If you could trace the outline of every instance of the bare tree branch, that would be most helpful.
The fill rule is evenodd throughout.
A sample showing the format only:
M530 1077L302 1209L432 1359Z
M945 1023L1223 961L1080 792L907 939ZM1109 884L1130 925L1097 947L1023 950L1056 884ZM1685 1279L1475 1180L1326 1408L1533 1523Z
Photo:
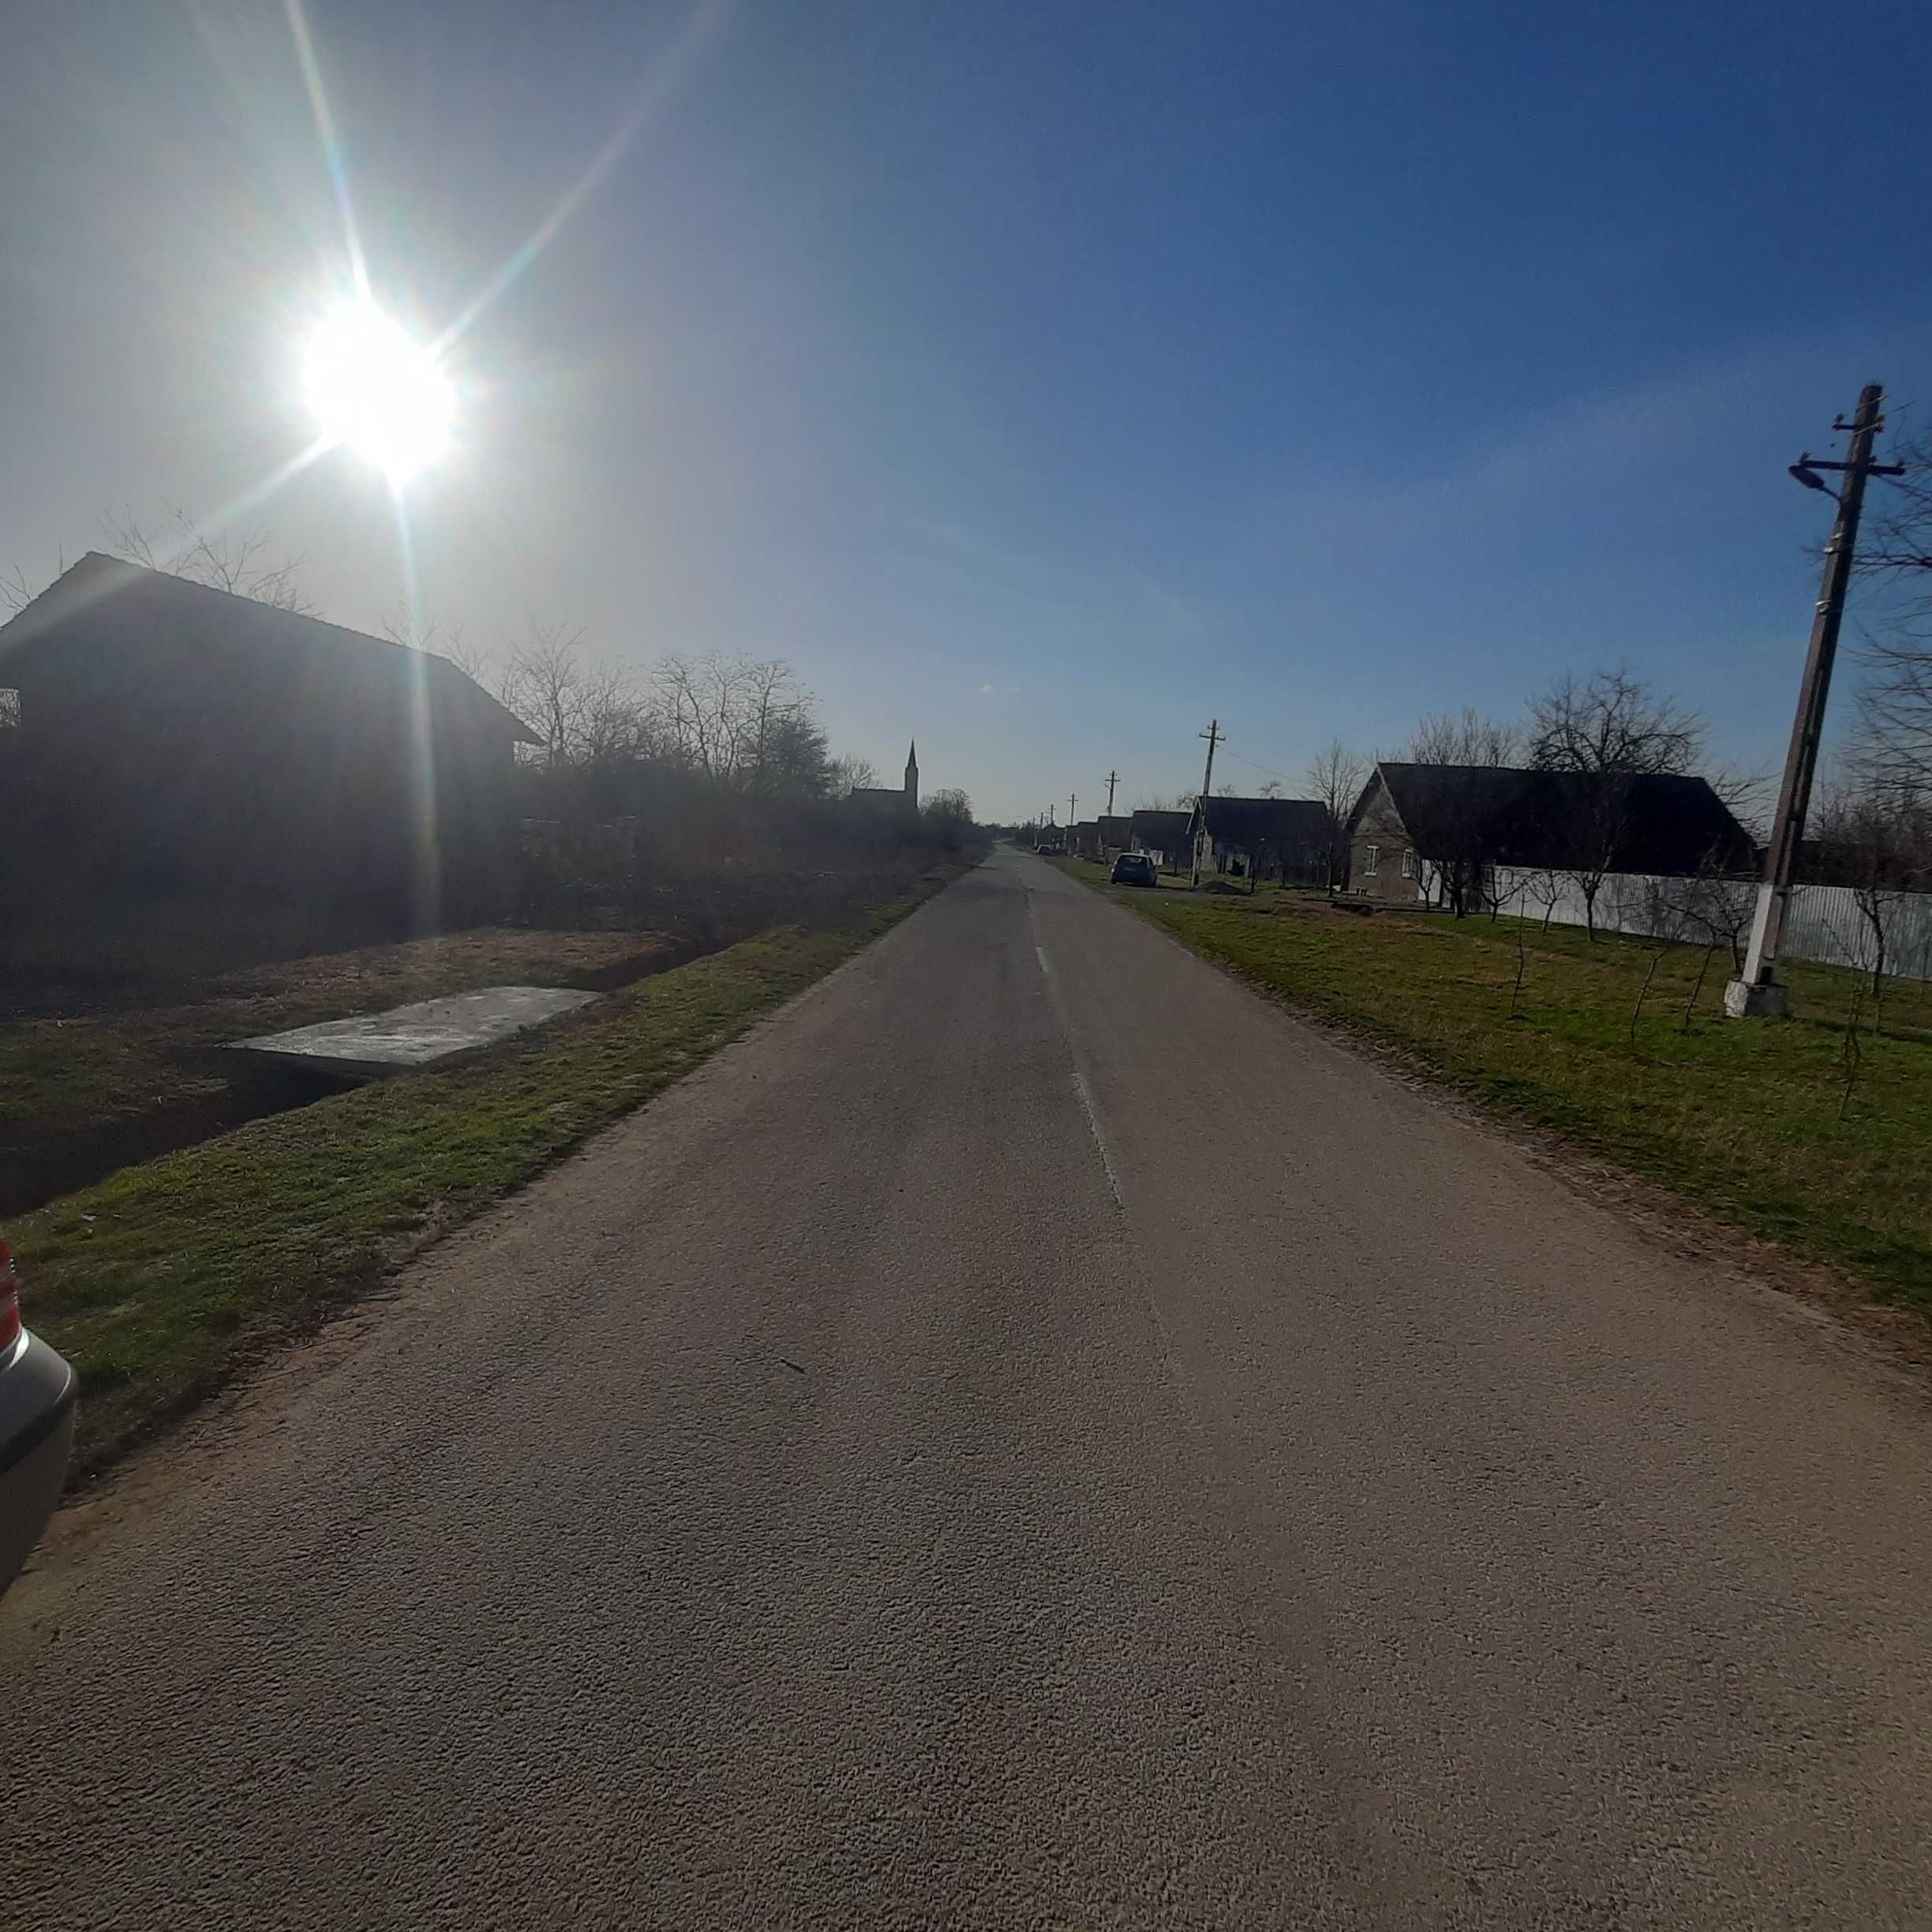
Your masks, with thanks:
M313 614L316 607L299 586L301 558L275 559L272 534L266 530L208 531L179 507L169 511L170 530L158 534L143 527L125 507L119 515L103 512L99 522L110 552L136 564L301 614Z
M1304 773L1304 781L1311 796L1323 805L1327 814L1327 886L1331 892L1345 881L1348 866L1347 822L1368 780L1370 767L1368 759L1344 747L1338 738L1316 754Z

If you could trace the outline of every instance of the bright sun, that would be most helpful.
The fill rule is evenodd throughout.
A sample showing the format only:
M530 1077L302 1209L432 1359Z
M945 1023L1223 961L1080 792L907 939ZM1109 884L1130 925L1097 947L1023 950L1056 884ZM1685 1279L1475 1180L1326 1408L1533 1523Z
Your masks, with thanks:
M326 437L347 446L400 485L444 453L451 440L455 406L454 387L431 353L410 339L398 324L365 301L339 309L320 324L309 343L304 373L304 395Z

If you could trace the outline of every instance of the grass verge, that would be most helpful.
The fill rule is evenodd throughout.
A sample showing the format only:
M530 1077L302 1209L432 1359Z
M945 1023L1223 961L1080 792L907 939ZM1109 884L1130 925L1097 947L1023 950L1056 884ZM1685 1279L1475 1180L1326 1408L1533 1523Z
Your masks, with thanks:
M1796 1019L1743 1024L1719 1015L1728 953L1717 954L1698 987L1703 949L1536 927L1535 922L1385 913L1360 917L1291 893L1229 897L1109 887L1103 868L1066 859L1061 869L1138 910L1199 951L1297 1005L1391 1047L1484 1103L1612 1160L1734 1225L1862 1279L1878 1300L1932 1313L1932 1010L1924 987L1895 986L1887 993L1883 1031L1874 1031L1868 1000L1855 1035L1856 1069L1848 1099L1847 1037L1856 979L1846 971L1800 966L1789 972ZM1522 983L1512 1014L1521 932Z
M21 1219L12 1230L21 1261L27 1320L73 1363L82 1380L77 1475L97 1472L155 1428L212 1394L245 1362L364 1292L433 1237L525 1182L597 1129L631 1110L893 925L945 881L934 874L909 895L833 930L779 930L642 982L552 1027L433 1072L358 1088L110 1177Z
M183 984L144 1004L137 986L123 997L81 991L0 1020L0 1215L32 1207L134 1162L184 1147L277 1108L236 1066L227 1044L244 1037L494 984L536 984L597 990L635 980L680 957L678 942L664 933L560 933L490 927L411 942L279 961Z

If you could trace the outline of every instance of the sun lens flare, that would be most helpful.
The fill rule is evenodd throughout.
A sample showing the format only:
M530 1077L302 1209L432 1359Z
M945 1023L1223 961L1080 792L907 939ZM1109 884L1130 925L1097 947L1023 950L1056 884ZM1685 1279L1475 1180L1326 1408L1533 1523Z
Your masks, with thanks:
M303 374L303 393L325 437L350 448L399 485L438 459L449 447L455 411L455 394L450 380L430 351L412 340L400 326L367 302L356 302L325 318L309 343Z

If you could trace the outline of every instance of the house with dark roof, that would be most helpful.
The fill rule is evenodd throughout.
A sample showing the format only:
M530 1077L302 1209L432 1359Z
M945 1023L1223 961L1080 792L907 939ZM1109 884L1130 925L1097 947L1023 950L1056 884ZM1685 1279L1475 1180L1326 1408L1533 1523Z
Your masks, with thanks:
M1378 763L1348 822L1350 893L1395 904L1447 904L1468 912L1492 904L1498 874L1570 874L1597 881L1616 874L1656 877L1747 876L1756 870L1757 853L1749 835L1702 777L1661 773L1591 773L1383 761Z
M1097 818L1095 823L1099 858L1109 860L1131 847L1131 817L1126 814L1103 814Z
M1185 811L1144 809L1133 811L1129 820L1129 848L1148 853L1163 870L1173 871L1188 863L1190 813Z
M1283 882L1318 886L1325 884L1331 821L1327 808L1317 800L1215 796L1197 799L1190 814L1187 837L1189 863L1200 872L1245 877L1251 882L1271 877Z
M425 929L503 915L515 861L515 751L534 735L453 662L394 642L96 553L88 553L0 628L0 690L12 694L6 860L11 878L141 897L148 905L343 908L358 925Z

